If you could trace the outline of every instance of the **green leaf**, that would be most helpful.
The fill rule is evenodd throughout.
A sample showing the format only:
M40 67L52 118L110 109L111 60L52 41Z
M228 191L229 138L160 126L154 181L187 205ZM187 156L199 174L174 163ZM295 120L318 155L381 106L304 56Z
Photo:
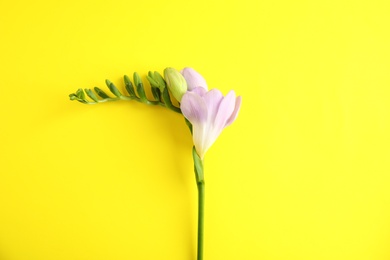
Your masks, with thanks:
M130 96L135 97L136 97L135 91L132 83L130 79L127 75L124 75L124 79L126 91L128 92Z
M110 90L114 95L118 97L122 96L122 95L113 83L106 79L106 84Z
M97 87L94 88L94 89L97 94L104 99L110 98L111 97L107 95L104 91Z
M100 102L99 101L97 97L94 92L90 89L86 89L84 90L85 92L90 98L96 102Z

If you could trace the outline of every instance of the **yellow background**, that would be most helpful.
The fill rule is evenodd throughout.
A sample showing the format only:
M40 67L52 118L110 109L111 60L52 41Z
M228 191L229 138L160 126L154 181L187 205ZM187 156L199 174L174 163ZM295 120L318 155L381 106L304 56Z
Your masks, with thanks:
M68 95L78 88L105 87L104 80L109 79L123 90L122 76L138 71L144 79L149 70L162 72L165 67L191 66L203 74L211 88L220 88L225 95L231 88L244 98L237 122L226 129L206 155L206 199L205 260L253 259L270 260L390 260L390 69L389 2L384 1L309 1L208 1L49 1L1 0L0 5L0 86L0 260L106 260L142 259L194 260L196 249L196 189L191 156L192 140L181 116L159 107L150 107L134 102L116 102L89 106L68 100Z

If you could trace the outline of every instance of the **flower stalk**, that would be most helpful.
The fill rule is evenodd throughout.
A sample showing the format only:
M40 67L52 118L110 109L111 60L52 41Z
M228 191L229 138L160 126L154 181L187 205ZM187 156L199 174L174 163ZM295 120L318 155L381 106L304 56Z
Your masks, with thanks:
M199 156L196 151L195 147L193 147L194 168L196 180L198 192L198 222L197 245L197 260L203 260L204 237L204 216L205 194L205 187L204 174L203 161Z
M198 191L198 237L197 242L198 240L197 255L197 260L203 260L203 249L204 245L203 241L204 235L204 211L205 191L205 185L204 181L197 183Z
M76 92L69 95L70 100L75 100L85 104L95 104L113 101L123 100L128 101L135 100L135 101L149 105L161 106L169 109L177 113L181 114L181 109L173 104L164 79L158 72L149 72L147 78L150 84L154 100L147 97L144 85L138 73L133 73L133 83L127 75L124 76L124 80L125 88L128 94L123 93L110 81L106 79L106 84L113 96L108 94L100 88L96 87L93 89L78 89Z

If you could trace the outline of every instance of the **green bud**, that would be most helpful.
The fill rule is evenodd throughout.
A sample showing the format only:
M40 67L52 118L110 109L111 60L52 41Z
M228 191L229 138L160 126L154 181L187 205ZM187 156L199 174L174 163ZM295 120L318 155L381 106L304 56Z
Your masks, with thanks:
M164 75L167 86L170 91L177 101L181 101L182 97L187 91L187 83L185 79L180 72L173 68L166 68L164 71Z
M91 89L86 89L84 90L85 92L93 101L98 102L99 102L99 101L97 97Z
M118 97L122 96L122 94L120 92L112 82L106 79L106 84L110 90L114 95Z
M132 97L136 97L135 91L132 83L130 79L127 75L124 75L124 79L125 85L127 91L130 95Z
M78 98L75 93L73 93L69 94L70 101L71 100L78 100Z
M76 96L80 99L84 100L85 99L85 95L83 90L82 89L78 89L76 92Z
M153 87L159 87L158 81L157 83L152 77L148 75L147 77L146 75L147 79Z
M133 80L136 87L138 87L138 85L143 84L141 78L138 73L134 72L133 75Z
M142 102L147 103L148 100L147 99L143 84L141 78L138 73L134 72L133 77L134 83L136 87L137 92Z
M152 85L151 89L151 93L152 91L153 97L154 97L156 101L160 101L161 93L158 87L153 87Z
M153 77L159 85L160 91L163 92L166 86L166 83L162 76L161 76L159 72L155 71L153 74Z
M94 88L94 89L97 94L102 98L104 99L109 98L110 98L104 91L97 87Z

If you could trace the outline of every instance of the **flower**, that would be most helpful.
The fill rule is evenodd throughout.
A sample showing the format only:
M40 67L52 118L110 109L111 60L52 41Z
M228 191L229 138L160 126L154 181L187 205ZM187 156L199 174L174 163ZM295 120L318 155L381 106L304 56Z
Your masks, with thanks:
M173 68L167 67L164 71L164 77L168 88L177 101L181 101L182 97L187 91L187 82L186 80L180 72Z
M224 97L218 89L213 89L207 92L204 88L198 87L185 93L182 98L180 107L184 116L189 120L193 127L193 140L196 151L201 159L203 160L205 154L221 133L223 129L233 123L237 116L241 105L241 96L236 97L235 92L232 90Z
M201 87L205 89L206 90L208 90L208 88L205 80L198 72L191 68L187 67L181 70L181 74L183 75L186 80L188 86L188 90L192 90L196 88L197 87Z

